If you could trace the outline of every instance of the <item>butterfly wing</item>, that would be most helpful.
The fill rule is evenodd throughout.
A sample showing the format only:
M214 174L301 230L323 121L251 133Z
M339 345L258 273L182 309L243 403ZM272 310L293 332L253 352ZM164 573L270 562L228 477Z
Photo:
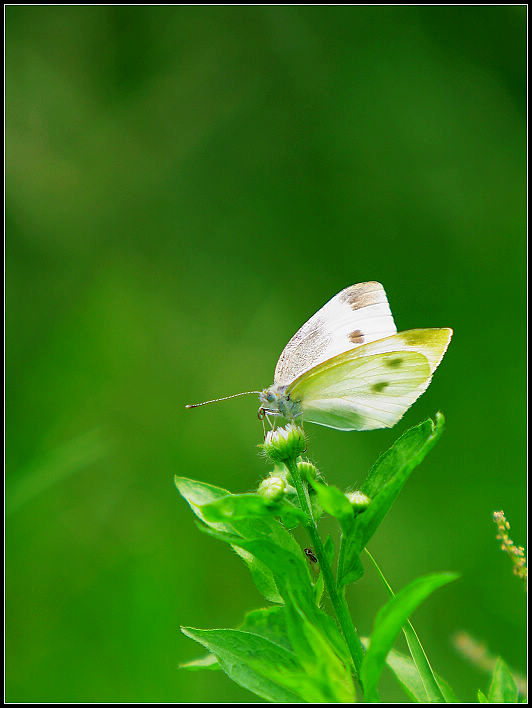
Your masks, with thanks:
M286 388L290 398L300 402L304 420L342 430L368 430L394 426L430 383L431 367L425 355L412 351L387 352L362 356L355 350L334 357L308 371Z
M359 347L364 344L385 338L397 332L383 286L379 283L371 281L350 286L337 294L307 321L290 340L281 354L275 370L274 383L280 385L286 385L313 367L339 354Z
M440 363L451 339L453 332L451 328L427 328L423 329L414 329L401 332L367 344L357 349L357 355L362 356L402 351L413 351L424 355L428 360L432 374Z

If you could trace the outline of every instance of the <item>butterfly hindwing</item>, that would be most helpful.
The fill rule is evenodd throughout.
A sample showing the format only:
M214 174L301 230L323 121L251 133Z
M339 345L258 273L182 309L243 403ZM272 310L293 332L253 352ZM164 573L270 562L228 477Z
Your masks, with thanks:
M427 328L406 330L373 342L358 348L356 353L360 356L366 356L397 351L414 351L424 355L428 359L432 374L441 361L451 339L453 332L451 328Z
M425 390L431 379L431 367L427 358L421 353L406 350L365 355L361 355L357 349L334 357L303 374L286 389L290 397L300 402L304 420L343 430L368 430L393 426Z
M397 330L391 313L383 286L379 283L371 281L353 285L339 292L306 322L290 340L281 354L275 370L274 383L280 385L288 384L309 369L335 356L363 345L395 334Z

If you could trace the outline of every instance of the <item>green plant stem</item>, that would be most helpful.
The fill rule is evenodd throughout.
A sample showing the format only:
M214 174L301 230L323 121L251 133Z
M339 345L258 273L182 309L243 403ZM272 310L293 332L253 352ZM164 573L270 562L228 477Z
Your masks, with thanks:
M290 460L288 464L296 489L301 507L308 519L306 526L310 537L314 552L318 559L328 593L354 663L355 673L358 679L364 654L364 650L351 618L343 591L338 592L333 572L325 554L324 547L313 516L307 484L302 479L294 459Z
M403 632L408 645L411 656L418 670L421 679L425 688L429 702L434 703L442 703L446 701L429 661L411 622L409 620L403 627ZM366 548L365 552L373 564L391 597L395 596L393 591L372 555Z

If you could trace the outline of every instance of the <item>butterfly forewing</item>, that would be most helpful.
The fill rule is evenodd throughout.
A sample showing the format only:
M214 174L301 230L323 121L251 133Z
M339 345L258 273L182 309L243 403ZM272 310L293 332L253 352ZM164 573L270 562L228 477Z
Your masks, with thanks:
M275 370L274 383L281 385L288 384L305 372L330 358L374 341L396 334L396 329L383 286L379 283L371 281L350 286L337 294L303 325L287 344L279 359Z
M360 355L358 349L336 356L306 372L289 386L287 392L295 400L300 401L304 420L343 430L368 430L393 426L427 387L431 379L431 367L426 357L418 352L402 351Z

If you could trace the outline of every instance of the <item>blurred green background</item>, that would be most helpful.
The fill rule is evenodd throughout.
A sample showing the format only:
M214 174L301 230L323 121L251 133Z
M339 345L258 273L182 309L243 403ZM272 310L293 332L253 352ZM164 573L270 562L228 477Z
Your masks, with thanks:
M516 543L525 541L526 187L525 96L526 8L522 6L305 6L222 7L8 6L6 12L6 373L6 443L7 700L12 701L90 701L245 702L257 699L219 673L185 673L176 666L203 653L177 627L236 627L246 611L264 604L242 562L224 546L198 532L191 513L172 485L175 472L241 492L253 490L268 468L255 449L263 434L253 397L187 412L184 403L270 385L277 356L296 329L339 289L370 278L384 283L398 328L452 326L456 334L428 392L393 430L350 434L308 425L309 451L331 483L344 487L360 482L376 457L404 430L441 408L449 425L444 438L414 475L370 546L395 589L432 570L457 570L463 579L436 594L414 616L415 625L436 669L469 701L488 678L459 658L450 640L456 630L467 630L521 672L525 666L525 593L496 542L491 512L504 508ZM368 633L386 593L370 567L348 597L359 631ZM383 680L385 700L407 701L392 679Z

